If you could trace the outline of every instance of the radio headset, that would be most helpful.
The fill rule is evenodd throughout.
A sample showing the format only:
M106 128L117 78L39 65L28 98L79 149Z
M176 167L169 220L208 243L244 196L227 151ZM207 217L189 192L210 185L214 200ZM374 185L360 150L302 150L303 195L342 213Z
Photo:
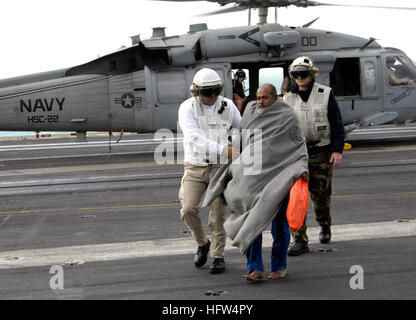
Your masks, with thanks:
M197 87L194 82L193 84L192 82L192 85L190 87L191 96L195 97L199 95L198 85Z

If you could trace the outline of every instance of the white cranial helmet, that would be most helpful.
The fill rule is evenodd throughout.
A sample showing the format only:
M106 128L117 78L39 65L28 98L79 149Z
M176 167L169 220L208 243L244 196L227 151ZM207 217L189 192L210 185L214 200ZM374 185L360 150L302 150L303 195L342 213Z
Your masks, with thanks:
M215 94L219 95L223 88L223 83L217 72L211 69L207 68L203 68L196 73L194 77L193 82L190 88L191 95L195 97L205 93L206 95Z
M207 68L203 68L196 73L194 77L193 82L196 86L200 88L205 87L209 87L222 86L222 81L218 74L214 70Z
M310 58L306 56L303 56L296 58L289 67L289 74L290 74L295 71L309 71L315 78L319 70L318 69L314 64L313 60Z

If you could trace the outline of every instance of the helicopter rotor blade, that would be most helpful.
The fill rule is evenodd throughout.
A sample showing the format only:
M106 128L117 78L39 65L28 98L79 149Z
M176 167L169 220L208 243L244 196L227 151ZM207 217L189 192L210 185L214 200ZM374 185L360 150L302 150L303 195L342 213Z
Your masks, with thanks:
M245 10L249 8L268 7L284 7L293 6L305 8L307 7L322 6L345 7L371 8L380 9L386 9L409 10L416 10L416 7L401 7L379 6L364 5L346 4L327 3L323 2L303 0L266 0L262 1L256 0L247 0L243 1L235 0L150 0L153 1L176 2L194 2L201 1L216 2L223 6L232 3L236 4L232 9L228 8L216 11L206 14L208 15L225 13Z
M229 4L234 3L233 7L224 8L214 11L197 15L198 16L206 16L236 12L240 11L244 11L251 8L257 8L264 7L262 8L273 7L284 7L293 6L305 8L314 6L351 7L365 8L382 9L410 10L416 10L416 7L403 7L368 5L338 4L304 0L236 0L150 0L152 1L175 2L194 2L201 1L216 2L222 6Z
M225 8L210 12L201 14L196 16L208 16L212 15L229 13L243 11L244 11L250 8L248 7L238 6L235 6L231 7Z
M313 2L311 3L315 3L310 5L314 6L333 6L352 7L370 8L383 9L388 9L407 10L416 10L416 7L402 7L384 6L380 6L364 5L360 5L340 4L333 4L327 3Z
M147 0L149 1L153 1L170 2L203 2L201 1L210 2L215 2L221 5L221 6L226 5L232 3L237 3L237 1L235 0Z
M202 0L150 0L153 1L157 1L172 2L191 2L204 1Z

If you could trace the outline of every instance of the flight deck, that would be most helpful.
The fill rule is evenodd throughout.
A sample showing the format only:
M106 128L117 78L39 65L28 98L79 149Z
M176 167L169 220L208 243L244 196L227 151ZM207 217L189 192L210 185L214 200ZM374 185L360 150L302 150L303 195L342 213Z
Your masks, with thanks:
M175 163L155 164L153 152L161 142L154 140L150 134L126 136L117 143L104 135L87 137L87 141L81 142L75 138L15 141L2 141L0 167L0 299L72 299L215 300L258 299L273 300L304 299L415 299L416 272L414 268L416 231L416 140L410 132L402 133L402 138L381 136L392 134L389 126L382 133L376 129L362 141L351 139L352 149L344 152L343 164L334 172L332 205L333 239L329 244L320 244L318 240L319 229L309 209L307 221L311 252L299 257L288 257L288 276L280 281L265 280L258 283L248 283L241 278L245 271L245 259L236 249L228 245L225 252L226 272L219 275L209 274L208 265L198 269L193 266L193 258L196 248L191 235L180 220L178 194L183 167L179 156L175 156ZM271 238L268 229L264 233L264 257L266 270L269 271ZM64 274L63 288L53 287L56 267ZM363 289L354 285L358 269L363 271ZM203 208L202 215L206 228L208 209ZM182 138L176 137L171 143L180 144Z

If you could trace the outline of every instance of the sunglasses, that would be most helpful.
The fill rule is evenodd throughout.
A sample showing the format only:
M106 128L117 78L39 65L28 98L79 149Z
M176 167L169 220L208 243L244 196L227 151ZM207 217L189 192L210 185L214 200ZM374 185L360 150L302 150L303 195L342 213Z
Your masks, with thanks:
M199 95L207 97L210 97L214 95L217 96L219 96L222 90L222 87L215 87L213 88L200 89L199 91Z
M310 76L310 71L295 71L291 73L291 76L295 79L299 78L304 79Z

